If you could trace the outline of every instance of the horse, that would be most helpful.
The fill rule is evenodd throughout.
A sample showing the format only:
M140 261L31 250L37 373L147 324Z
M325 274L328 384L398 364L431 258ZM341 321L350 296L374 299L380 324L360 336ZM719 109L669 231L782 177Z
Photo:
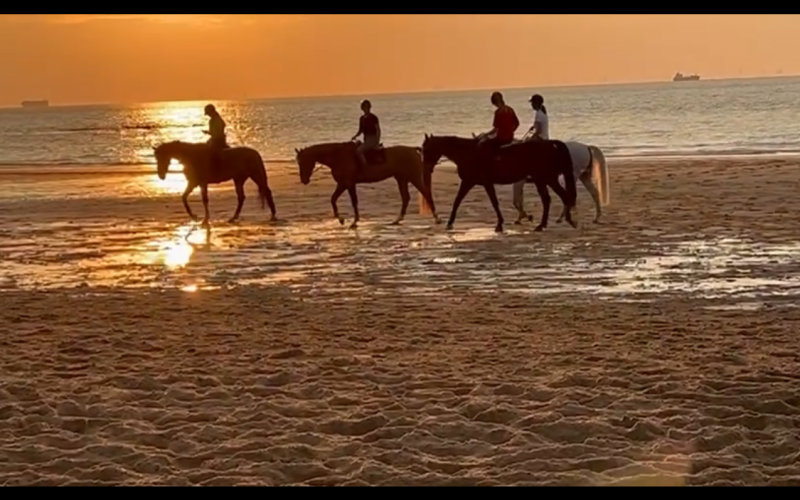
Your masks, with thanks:
M602 212L601 206L608 206L610 202L610 183L608 167L604 154L598 147L574 141L566 141L572 160L574 176L580 180L592 197L594 202L596 215L593 223L600 223ZM523 191L525 183L530 181L521 181L513 185L513 205L518 211L518 220L514 223L518 224L525 219L532 221L532 216L528 216L523 207L524 195ZM557 222L561 222L566 214L563 210Z
M407 146L381 147L366 154L367 165L359 167L356 150L358 144L354 141L317 144L301 149L295 149L300 178L304 186L308 184L317 164L328 167L337 185L331 197L334 217L343 225L346 220L339 214L337 202L345 190L349 193L354 211L354 219L350 227L355 230L360 220L356 185L379 182L393 177L397 183L402 203L400 214L391 225L398 225L404 220L410 200L408 184L412 184L420 194L420 213L431 212L436 224L441 223L436 211L431 192L431 171L426 172L422 160L420 148Z
M576 228L571 216L571 208L575 206L576 194L576 185L569 151L562 141L532 141L515 143L501 147L491 163L485 166L479 159L479 141L474 138L463 138L452 136L435 136L426 134L422 148L424 164L432 170L442 157L446 157L456 165L458 175L461 181L452 209L447 228L452 229L458 209L464 198L475 185L483 186L491 202L497 217L496 232L502 232L504 221L498 202L494 184L510 184L530 178L536 185L543 204L542 220L535 230L539 232L546 228L548 223L550 200L548 185L556 193L568 209L565 215L568 222ZM566 190L558 181L559 175L564 175L566 182Z
M271 221L276 220L276 210L271 190L268 185L267 172L261 155L254 149L247 147L232 147L224 149L220 152L220 168L215 169L212 163L209 146L205 143L190 143L179 141L174 141L161 144L154 148L154 154L157 161L157 173L161 180L165 180L170 162L174 159L183 164L183 172L188 184L182 195L182 202L187 213L192 220L198 220L188 204L188 197L196 187L200 186L204 210L203 226L209 225L208 184L217 184L233 180L238 200L236 211L228 222L232 223L238 220L246 197L244 186L249 178L257 184L262 210L268 205L271 212Z

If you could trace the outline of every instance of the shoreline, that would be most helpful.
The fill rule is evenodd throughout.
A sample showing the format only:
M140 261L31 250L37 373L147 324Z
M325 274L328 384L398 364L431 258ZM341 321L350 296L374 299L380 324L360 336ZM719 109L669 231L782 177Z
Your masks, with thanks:
M39 175L107 175L111 174L122 175L148 175L155 172L155 163L149 163L118 165L104 163L92 164L6 164L0 163L0 176ZM644 165L651 162L655 166L659 165L689 162L693 163L704 162L731 162L736 164L769 162L787 160L800 160L800 153L777 153L702 155L656 155L634 156L607 156L609 163L631 165ZM283 166L291 168L295 166L294 160L265 160L266 168ZM437 166L453 170L454 164L446 161ZM179 173L183 171L170 169L168 173L173 174Z

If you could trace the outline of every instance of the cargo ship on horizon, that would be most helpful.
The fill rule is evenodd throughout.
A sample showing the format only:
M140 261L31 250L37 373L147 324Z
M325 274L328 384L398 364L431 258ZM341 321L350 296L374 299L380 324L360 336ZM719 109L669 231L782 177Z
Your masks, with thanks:
M673 82L692 81L698 81L700 80L700 76L696 74L688 75L684 75L678 71L673 78Z
M49 100L26 100L21 102L21 107L26 108L44 108L49 107Z

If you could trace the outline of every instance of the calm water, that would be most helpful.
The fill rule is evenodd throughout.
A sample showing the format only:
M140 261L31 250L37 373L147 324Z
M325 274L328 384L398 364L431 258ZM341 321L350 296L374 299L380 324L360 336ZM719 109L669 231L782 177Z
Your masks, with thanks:
M542 89L551 119L551 135L555 138L599 144L610 156L648 156L800 153L796 106L800 99L800 78L728 81L711 81ZM203 101L120 106L53 107L46 109L0 109L0 165L135 165L152 163L152 145L171 139L202 141L206 121L202 114ZM294 148L316 142L348 140L357 129L359 97L321 98L223 102L217 104L229 125L229 142L258 148L269 161L292 161ZM385 144L420 144L424 133L467 135L490 128L492 110L488 91L471 91L382 96L370 96L383 127ZM527 102L532 90L507 90L506 99L517 111L525 129L532 117Z

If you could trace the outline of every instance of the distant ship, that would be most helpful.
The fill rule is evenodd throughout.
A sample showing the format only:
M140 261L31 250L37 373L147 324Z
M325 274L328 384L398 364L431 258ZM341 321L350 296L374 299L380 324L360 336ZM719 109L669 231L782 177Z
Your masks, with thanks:
M696 81L700 80L700 76L696 74L688 75L684 75L678 71L673 78L673 82L692 81Z
M49 100L27 100L20 103L23 108L40 108L49 107Z

